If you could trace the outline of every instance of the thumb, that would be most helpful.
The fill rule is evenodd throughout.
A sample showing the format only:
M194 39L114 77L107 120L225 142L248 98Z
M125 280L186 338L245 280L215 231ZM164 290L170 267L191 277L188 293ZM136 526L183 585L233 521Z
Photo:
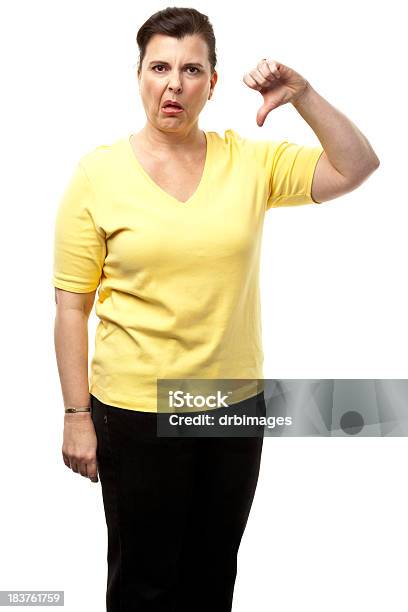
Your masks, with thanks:
M274 109L279 104L275 104L271 102L267 103L265 103L258 109L256 120L259 127L262 127L266 118L270 111Z
M264 123L266 118L271 111L281 105L281 101L276 96L274 100L269 99L268 101L264 100L264 102L261 107L258 111L256 117L256 121L260 128Z

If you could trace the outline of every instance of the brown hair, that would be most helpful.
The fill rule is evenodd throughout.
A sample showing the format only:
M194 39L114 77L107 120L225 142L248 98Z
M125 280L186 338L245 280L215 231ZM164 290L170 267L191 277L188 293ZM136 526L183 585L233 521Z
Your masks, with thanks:
M162 34L180 39L187 35L199 34L207 44L208 48L208 56L211 67L211 75L214 72L217 60L216 56L215 39L213 28L207 16L193 8L168 7L151 15L138 31L136 39L139 50L138 72L140 72L141 67L145 54L147 44L152 36L156 34Z

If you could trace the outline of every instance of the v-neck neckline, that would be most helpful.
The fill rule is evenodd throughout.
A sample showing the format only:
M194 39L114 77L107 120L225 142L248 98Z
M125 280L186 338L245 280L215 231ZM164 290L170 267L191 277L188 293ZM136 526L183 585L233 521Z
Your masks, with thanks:
M179 207L185 208L191 206L193 202L197 199L207 183L212 152L212 147L211 132L203 131L206 138L206 153L204 166L200 181L194 193L184 202L183 202L170 194L161 187L156 182L145 169L137 157L133 148L130 140L133 134L124 139L127 150L130 155L134 165L154 189L159 194L175 204Z

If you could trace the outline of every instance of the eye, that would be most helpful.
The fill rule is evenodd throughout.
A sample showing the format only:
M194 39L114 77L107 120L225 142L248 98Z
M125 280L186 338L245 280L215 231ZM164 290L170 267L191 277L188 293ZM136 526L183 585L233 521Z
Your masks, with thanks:
M193 66L189 66L188 65L187 70L192 70L197 71L189 74L198 74L200 71L201 70L197 67ZM165 72L162 70L156 71L156 68L164 68L164 66L163 64L159 64L154 66L153 65L152 70L153 70L159 73Z

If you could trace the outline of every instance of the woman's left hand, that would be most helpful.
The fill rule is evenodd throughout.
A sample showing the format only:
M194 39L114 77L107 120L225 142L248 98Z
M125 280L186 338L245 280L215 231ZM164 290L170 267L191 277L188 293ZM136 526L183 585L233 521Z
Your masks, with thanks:
M286 103L295 101L306 91L309 86L308 81L298 73L289 67L282 64L274 60L262 59L257 65L255 69L244 75L243 80L247 86L260 92L263 96L264 102L258 111L256 120L259 127L263 126L265 120L270 111Z

